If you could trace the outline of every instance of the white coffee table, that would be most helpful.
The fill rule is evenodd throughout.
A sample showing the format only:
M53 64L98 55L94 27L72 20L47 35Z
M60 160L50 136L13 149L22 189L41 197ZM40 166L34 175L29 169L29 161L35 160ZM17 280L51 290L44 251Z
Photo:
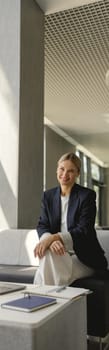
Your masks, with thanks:
M57 303L53 305L39 310L31 313L16 311L0 308L0 350L87 350L87 341L86 337L87 333L86 306L86 300L87 296L83 294L73 299L69 299L57 298ZM15 298L22 295L21 291L16 293L13 293L0 297L0 304L4 302ZM37 292L37 288L33 290Z

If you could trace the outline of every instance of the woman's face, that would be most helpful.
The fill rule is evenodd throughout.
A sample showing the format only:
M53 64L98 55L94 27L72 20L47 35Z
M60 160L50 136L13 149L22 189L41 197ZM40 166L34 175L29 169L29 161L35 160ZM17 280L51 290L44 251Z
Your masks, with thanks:
M71 187L73 186L75 182L77 177L79 176L79 172L77 167L71 162L73 161L68 160L64 160L66 161L63 161L58 165L57 170L57 179L60 185L60 186L64 186Z

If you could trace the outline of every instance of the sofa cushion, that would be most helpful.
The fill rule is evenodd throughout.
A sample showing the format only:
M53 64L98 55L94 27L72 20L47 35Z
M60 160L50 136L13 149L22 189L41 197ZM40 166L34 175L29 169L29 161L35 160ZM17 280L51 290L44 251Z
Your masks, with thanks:
M16 265L19 263L20 249L21 241L21 237L22 233L21 230L13 229L8 229L4 230L0 230L0 264L11 264Z
M34 255L33 251L36 244L39 240L36 230L15 229L7 229L5 230L0 230L0 264L13 265L23 265L38 266L39 264L38 258L35 258Z
M25 229L22 233L22 242L20 248L19 264L22 265L30 265L37 266L39 265L39 261L38 257L36 258L35 259L33 251L35 247L39 240L38 235L36 231L37 230L33 230L25 231Z

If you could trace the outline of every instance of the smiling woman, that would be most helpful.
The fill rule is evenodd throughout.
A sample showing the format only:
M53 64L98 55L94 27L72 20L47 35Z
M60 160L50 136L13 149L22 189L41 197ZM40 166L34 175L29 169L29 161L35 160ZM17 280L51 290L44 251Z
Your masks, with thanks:
M95 228L96 205L95 201L96 197L96 193L90 189L79 185L75 182L80 173L81 161L74 153L71 152L63 155L59 160L57 166L57 179L60 185L44 192L42 200L41 213L38 223L37 229L40 240L34 250L34 255L40 259L40 265L35 277L34 283L43 284L68 285L78 278L85 276L89 276L93 274L95 270L103 270L107 268L107 262L102 249L97 239Z
M79 158L74 154L71 153L71 157L68 158L70 159L66 159L66 154L60 158L59 162L58 160L57 175L57 179L61 187L61 194L63 195L67 195L67 193L70 193L71 189L80 173L81 162Z

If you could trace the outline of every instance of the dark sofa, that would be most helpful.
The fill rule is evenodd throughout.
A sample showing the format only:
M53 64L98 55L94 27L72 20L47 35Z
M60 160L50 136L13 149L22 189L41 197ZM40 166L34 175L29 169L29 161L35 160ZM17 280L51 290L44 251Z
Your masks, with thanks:
M95 273L93 276L76 280L72 285L72 287L76 287L88 289L93 292L87 296L87 334L89 335L89 339L94 339L95 337L95 340L99 341L100 349L109 349L109 343L107 343L109 340L109 230L97 230L97 236L103 249L104 249L105 253L108 263L108 270L104 272ZM106 343L105 348L103 344L103 343Z

